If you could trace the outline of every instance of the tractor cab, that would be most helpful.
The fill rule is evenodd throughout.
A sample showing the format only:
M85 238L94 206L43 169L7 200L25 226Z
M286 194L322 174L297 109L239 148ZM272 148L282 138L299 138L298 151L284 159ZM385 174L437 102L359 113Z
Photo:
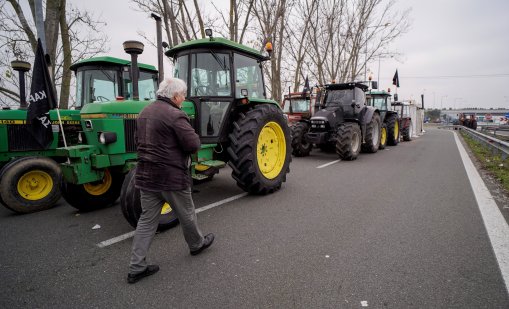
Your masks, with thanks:
M117 100L128 100L132 99L133 89L130 66L131 62L129 61L112 57L96 57L77 62L70 67L76 73L76 101L74 107L76 109L81 109L84 105L89 103L106 102ZM143 100L151 100L155 99L155 93L157 89L158 73L155 67L151 65L142 64L138 64L139 70L139 97Z
M380 111L381 117L383 119L385 118L385 114L386 114L388 110L392 110L391 106L392 102L392 96L390 93L383 90L377 91L379 90L371 90L367 92L366 93L367 105L372 106Z
M227 142L232 123L238 113L247 109L254 104L267 101L266 96L262 71L262 62L269 59L261 54L256 50L236 43L223 38L206 38L182 43L169 50L164 54L173 59L175 67L174 76L185 81L188 86L187 99L183 104L183 108L188 114L196 131L200 136L202 143L214 143Z
M288 116L288 121L290 125L302 120L307 120L311 117L313 112L312 106L312 102L316 97L308 92L297 92L295 93L290 93L284 96L282 107L284 114Z

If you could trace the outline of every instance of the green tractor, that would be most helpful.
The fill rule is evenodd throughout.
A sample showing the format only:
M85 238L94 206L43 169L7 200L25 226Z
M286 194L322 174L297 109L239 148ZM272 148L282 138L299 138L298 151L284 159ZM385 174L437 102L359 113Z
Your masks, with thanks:
M278 104L266 98L261 62L271 59L253 49L222 38L210 38L184 42L164 53L174 61L175 76L185 81L188 86L187 98L182 107L189 117L193 126L201 139L202 147L192 158L191 174L194 180L199 181L210 179L227 163L232 167L232 176L243 190L253 194L268 194L278 190L286 179L291 158L290 132L284 116ZM137 157L135 141L136 119L139 113L149 102L130 100L87 104L81 111L81 121L88 143L59 149L61 154L70 159L61 165L64 177L63 188L74 188L95 183L108 183L116 189L122 187L120 198L122 211L128 222L135 228L141 212L139 190L134 187L134 177ZM90 208L102 207L118 196L113 194L106 200L92 199L92 195L77 197L69 194L65 200ZM164 205L158 228L163 229L175 225L177 220L170 205ZM131 40L128 47L124 42L125 51L131 54L133 66L132 72L136 72L136 55L143 51L143 44Z
M370 89L366 93L367 104L379 110L382 121L382 125L380 137L380 144L379 149L385 149L386 145L395 146L399 143L400 137L400 120L397 111L391 110L391 94L383 90L376 90Z
M58 164L66 159L56 155L56 148L65 146L64 135L67 145L75 145L79 142L81 127L79 111L83 106L89 103L98 102L121 96L129 96L132 82L126 69L130 61L109 57L98 57L84 60L70 67L76 74L77 81L75 110L59 110L64 136L62 133L56 110L51 110L50 115L53 131L53 142L47 149L43 149L32 136L29 132L26 122L27 114L24 87L25 80L24 75L30 68L30 64L22 61L12 61L13 69L20 72L20 109L16 110L4 109L0 111L0 203L7 208L19 213L28 213L44 210L54 206L61 196L60 184L61 180L61 172ZM141 64L142 74L145 81L140 83L140 87L147 98L153 98L156 85L153 78L157 76L157 70L152 66Z

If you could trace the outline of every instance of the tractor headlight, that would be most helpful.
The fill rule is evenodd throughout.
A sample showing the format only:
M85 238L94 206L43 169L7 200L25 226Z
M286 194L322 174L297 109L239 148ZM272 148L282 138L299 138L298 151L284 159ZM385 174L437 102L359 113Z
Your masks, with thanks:
M99 136L99 139L100 143L104 144L108 144L116 142L117 138L117 136L115 132L101 132Z

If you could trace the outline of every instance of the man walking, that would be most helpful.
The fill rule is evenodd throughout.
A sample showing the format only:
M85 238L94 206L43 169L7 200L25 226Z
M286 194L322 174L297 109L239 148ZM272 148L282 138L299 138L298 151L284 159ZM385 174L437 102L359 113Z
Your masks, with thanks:
M215 236L211 233L203 236L197 224L197 218L191 192L192 180L190 174L191 154L197 151L200 147L200 139L192 127L186 114L180 109L188 88L182 80L175 78L169 78L160 83L157 93L157 100L143 109L137 120L137 128L136 137L137 141L138 161L135 178L136 187L140 189L142 213L138 222L133 242L129 271L127 279L128 283L134 283L143 278L156 273L160 267L156 265L147 265L146 256L158 226L159 217L164 203L168 202L179 219L185 239L189 247L191 255L197 255L212 244Z

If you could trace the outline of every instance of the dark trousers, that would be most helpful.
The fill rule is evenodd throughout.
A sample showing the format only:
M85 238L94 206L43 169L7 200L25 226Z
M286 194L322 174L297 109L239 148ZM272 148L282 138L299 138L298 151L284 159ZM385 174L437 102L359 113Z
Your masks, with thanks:
M195 208L191 193L191 188L180 191L173 191L153 192L141 190L141 201L142 213L138 222L133 241L129 272L135 274L144 271L147 266L146 257L158 226L160 213L165 202L168 202L178 218L186 241L191 251L197 250L202 246L204 239L202 234L198 227Z

